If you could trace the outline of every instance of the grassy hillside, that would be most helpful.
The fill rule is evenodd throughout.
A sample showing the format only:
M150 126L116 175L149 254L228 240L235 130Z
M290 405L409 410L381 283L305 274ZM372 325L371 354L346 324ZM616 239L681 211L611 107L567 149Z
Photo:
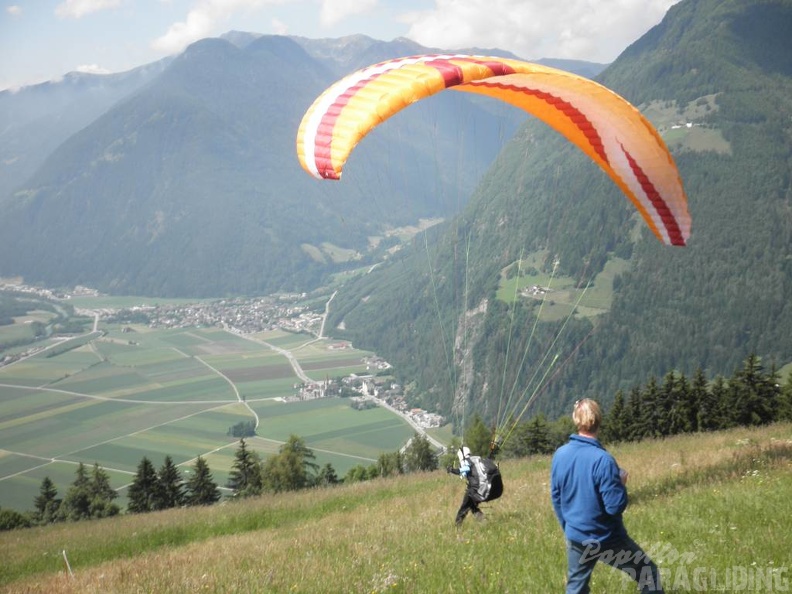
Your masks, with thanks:
M549 456L501 462L507 489L502 499L486 506L486 522L467 521L458 532L452 522L464 487L456 477L437 472L253 500L211 508L183 510L18 531L0 535L3 564L0 570L0 585L4 592L367 592L563 592L565 561L562 535L550 507L548 490ZM734 590L780 591L787 582L792 520L786 510L792 493L792 425L784 424L611 447L620 464L630 470L631 504L624 517L629 531L652 555L666 574L666 592ZM632 591L619 572L599 566L594 573L593 592ZM71 577L64 559L64 551L73 572Z

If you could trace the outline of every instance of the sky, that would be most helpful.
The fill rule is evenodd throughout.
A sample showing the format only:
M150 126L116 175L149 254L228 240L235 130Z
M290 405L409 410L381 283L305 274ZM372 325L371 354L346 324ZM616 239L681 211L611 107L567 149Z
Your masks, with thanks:
M103 73L122 72L180 52L194 40L219 36L231 30L268 34L296 35L311 38L335 38L361 33L386 42L404 36L422 45L450 50L469 47L505 49L524 59L563 58L608 63L662 19L669 8L680 0L0 0L0 91L57 79L72 71Z

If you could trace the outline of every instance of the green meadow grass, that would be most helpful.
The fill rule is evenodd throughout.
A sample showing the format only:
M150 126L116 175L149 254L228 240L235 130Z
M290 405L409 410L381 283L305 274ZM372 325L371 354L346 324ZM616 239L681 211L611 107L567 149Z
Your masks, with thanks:
M607 262L602 272L596 275L586 287L588 279L581 280L563 276L553 276L545 273L529 274L524 271L530 267L539 268L543 259L543 252L537 252L524 258L522 275L509 278L502 276L496 297L507 303L512 303L520 290L530 286L550 287L551 291L543 298L536 297L537 303L541 303L541 320L552 321L564 319L575 307L578 315L590 317L609 311L613 295L613 282L615 277L627 269L628 262L619 258L613 258Z
M4 592L92 593L127 592L186 593L190 592L345 593L472 593L563 592L565 563L563 536L549 504L549 456L501 461L506 491L500 500L485 505L485 522L466 521L458 531L452 521L464 488L459 478L441 471L253 499L206 508L177 510L74 524L64 524L0 534L3 557L0 584ZM792 424L783 424L757 429L743 429L617 446L609 449L630 472L631 503L624 517L630 534L654 557L665 577L666 592L781 591L788 589L792 524L787 504L792 496ZM609 594L636 591L620 572L600 564L593 573L592 592Z
M135 367L150 364L163 364L167 362L185 360L185 355L170 347L157 345L139 345L105 340L94 343L96 349L102 356L118 365Z
M257 381L247 382L239 382L237 385L241 396L249 401L256 400L260 400L262 404L266 403L267 399L280 398L293 395L296 391L294 387L300 381L294 377L285 377L283 378ZM250 406L258 407L258 403L254 406L252 402Z
M294 350L315 339L314 337L307 334L298 334L277 330L273 331L261 332L253 335L254 338L265 342L282 349L289 350Z
M55 357L47 357L41 354L26 359L0 369L0 383L30 386L39 386L48 385L58 381L81 373L100 363L102 359L89 351L89 347L84 346L77 349L63 353Z

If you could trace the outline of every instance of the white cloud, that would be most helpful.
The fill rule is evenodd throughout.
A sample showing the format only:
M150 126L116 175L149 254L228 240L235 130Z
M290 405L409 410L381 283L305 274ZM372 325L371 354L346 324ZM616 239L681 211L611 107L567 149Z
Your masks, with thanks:
M185 20L173 24L164 35L154 40L151 44L152 48L161 52L170 54L178 52L194 41L220 33L221 25L229 20L235 13L246 10L253 11L265 5L283 4L290 0L198 0L188 13Z
M179 52L190 43L209 35L214 27L215 21L210 12L194 9L189 12L185 21L181 22L175 23L170 27L165 35L153 41L151 45L153 49L169 54Z
M73 18L78 19L88 14L117 7L121 5L121 0L67 0L55 7L55 11L56 15L61 18Z
M287 35L289 30L288 25L287 25L275 17L271 22L271 27L273 32L278 35Z
M6 7L6 11L8 15L14 16L18 16L22 14L22 9L20 6L16 5L10 5Z
M96 64L86 64L78 66L75 70L78 72L90 74L109 74L112 72L110 70L103 68Z
M366 13L376 8L379 0L322 0L322 6L320 20L323 27L332 27L350 16Z
M402 20L411 25L407 36L423 45L451 49L471 47L508 49L522 58L535 59L544 57L578 59L610 63L627 46L660 21L670 7L680 0L465 0L436 0L434 9L402 15Z

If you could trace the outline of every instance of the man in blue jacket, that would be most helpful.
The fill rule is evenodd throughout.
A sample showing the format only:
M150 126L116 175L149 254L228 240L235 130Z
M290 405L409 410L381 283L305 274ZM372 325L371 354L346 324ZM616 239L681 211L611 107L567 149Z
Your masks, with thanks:
M567 541L568 572L566 594L588 594L591 576L597 560L625 572L637 582L642 593L663 593L657 567L641 548L628 535L621 517L628 503L626 485L627 473L619 468L613 456L606 451L597 439L602 417L598 404L589 398L576 402L572 416L578 432L570 436L568 443L558 449L553 457L551 469L551 494L553 507Z

